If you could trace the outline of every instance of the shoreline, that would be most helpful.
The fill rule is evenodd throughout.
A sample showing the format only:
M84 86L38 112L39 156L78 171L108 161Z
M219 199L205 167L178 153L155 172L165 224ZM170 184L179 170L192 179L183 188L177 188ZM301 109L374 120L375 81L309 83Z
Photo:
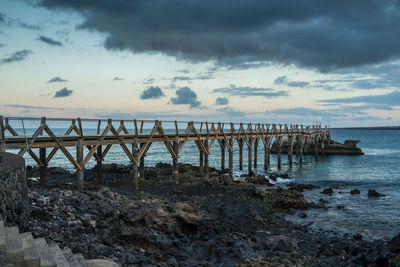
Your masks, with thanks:
M222 172L210 168L210 179L205 179L198 176L198 168L187 164L179 164L180 184L176 186L172 181L172 167L168 164L158 164L154 167L145 167L145 178L138 193L127 186L129 167L115 164L103 165L104 184L100 186L95 183L95 168L86 171L87 190L82 193L72 190L73 186L67 181L73 182L75 176L61 168L49 168L49 189L42 189L37 181L29 180L33 207L31 221L33 234L71 247L89 258L100 255L111 258L124 266L149 264L157 266L186 266L191 265L208 266L221 264L225 266L250 266L277 265L282 263L301 264L309 266L323 265L328 266L340 265L347 266L390 261L400 265L400 256L395 248L400 248L400 242L396 243L396 237L388 242L382 240L366 241L357 235L345 236L327 231L315 231L304 225L289 222L284 217L285 213L311 208L325 208L321 203L311 203L305 200L301 191L306 188L299 186L295 189L286 189L270 185L268 191L264 192L255 186L261 183L269 184L258 176L241 181L232 181ZM27 176L34 176L36 168L27 168ZM371 256L370 250L375 251Z

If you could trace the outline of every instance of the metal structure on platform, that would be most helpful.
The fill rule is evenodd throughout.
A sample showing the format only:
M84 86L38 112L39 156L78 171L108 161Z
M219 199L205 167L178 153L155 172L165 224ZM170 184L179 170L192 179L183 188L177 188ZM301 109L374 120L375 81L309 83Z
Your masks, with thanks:
M19 149L18 154L22 156L27 152L40 167L40 178L42 185L46 186L46 168L57 151L61 151L77 171L77 189L81 191L84 187L84 168L93 156L97 163L97 182L102 183L102 163L112 145L120 145L132 164L132 176L130 182L133 188L137 190L139 186L139 171L141 179L144 179L144 171L145 157L153 142L163 142L173 158L173 179L175 183L179 183L178 162L183 146L189 141L195 141L199 152L199 172L207 178L209 174L209 157L211 149L216 142L219 144L221 153L221 169L225 171L225 150L228 150L229 176L233 178L233 154L235 142L239 149L239 169L243 170L243 147L246 143L248 150L248 173L252 173L253 164L257 167L258 146L260 139L264 147L264 167L266 171L270 161L270 149L273 141L277 143L279 148L277 157L279 169L281 165L281 149L284 141L289 145L288 158L290 165L293 161L293 149L296 145L296 153L301 163L305 145L314 145L315 149L314 155L318 155L318 142L323 155L325 144L330 141L330 132L325 125L324 129L319 125L305 126L281 124L266 124L176 121L142 120L85 119L75 118L36 118L6 117L0 116L0 152L12 149ZM29 122L33 121L38 123L39 125L31 136L21 135L10 125L11 121ZM48 122L60 122L69 126L63 135L55 134ZM95 134L85 134L84 123L96 123L97 127ZM162 124L172 125L173 133L166 133ZM75 157L68 151L67 147L76 147L76 153ZM39 149L39 156L34 152L34 148ZM143 126L152 125L148 130ZM84 153L85 147L88 151Z

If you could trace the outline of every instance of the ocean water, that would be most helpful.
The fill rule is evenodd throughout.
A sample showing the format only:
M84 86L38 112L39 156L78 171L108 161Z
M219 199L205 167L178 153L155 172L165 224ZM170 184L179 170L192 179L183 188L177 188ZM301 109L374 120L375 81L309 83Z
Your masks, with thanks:
M347 139L356 139L362 141L357 145L364 150L365 155L353 156L319 156L317 160L312 155L305 155L302 165L294 158L294 163L290 166L285 155L283 155L282 169L278 171L276 156L272 155L269 169L266 173L263 168L263 146L261 141L258 148L258 167L254 171L258 174L268 175L275 172L288 173L292 181L300 183L309 183L317 185L322 188L303 192L306 199L317 202L321 198L327 200L330 207L328 210L313 209L306 211L307 218L301 219L296 215L288 216L289 220L308 224L317 229L329 229L349 234L360 233L366 238L372 239L379 238L389 239L400 232L400 131L392 130L338 130L331 131L332 138L336 141L342 142ZM153 166L159 162L172 163L172 158L163 143L153 143L145 158L145 166ZM187 142L180 156L179 163L199 164L199 152L194 142ZM105 159L105 163L129 164L129 160L119 145L114 145L110 150ZM243 171L239 171L238 154L238 147L235 143L234 160L234 172L236 179L240 179L239 175L247 171L247 151L244 145L243 158ZM66 159L62 152L58 151L49 165L64 168L74 172L73 167ZM215 141L209 161L211 167L220 168L220 151L219 144ZM387 196L379 198L367 198L368 189L374 189ZM333 186L339 187L332 196L323 195L319 193L324 189ZM25 156L27 165L36 165L27 153ZM349 191L356 188L361 191L361 195L350 195ZM95 162L92 158L86 168L95 166ZM27 129L27 135L32 134L34 129ZM228 167L228 154L226 154L225 166ZM59 129L54 131L59 134L66 130ZM75 155L75 148L69 148L70 152ZM345 209L337 209L337 205L343 205ZM286 180L280 180L279 182L283 187ZM22 129L17 129L18 133L23 135Z

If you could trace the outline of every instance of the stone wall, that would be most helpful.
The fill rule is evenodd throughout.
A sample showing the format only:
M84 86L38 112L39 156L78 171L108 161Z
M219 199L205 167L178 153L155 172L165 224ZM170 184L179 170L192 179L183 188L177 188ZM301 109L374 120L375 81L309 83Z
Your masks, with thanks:
M22 230L26 229L28 225L29 215L29 200L27 182L25 167L25 161L22 157L15 154L7 153L0 153L0 217L9 225L18 225L21 231Z

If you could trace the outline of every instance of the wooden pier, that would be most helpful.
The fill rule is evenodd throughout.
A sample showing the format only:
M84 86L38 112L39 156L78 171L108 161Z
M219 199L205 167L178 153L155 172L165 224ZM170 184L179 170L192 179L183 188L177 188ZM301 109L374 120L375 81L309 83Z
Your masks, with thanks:
M281 168L281 150L282 144L286 139L289 144L288 158L290 165L293 160L293 147L296 146L296 153L301 163L302 153L305 146L314 144L316 158L318 153L324 154L324 146L330 139L330 133L326 126L323 128L319 125L305 126L301 125L265 124L179 121L135 120L48 118L34 118L6 117L0 116L0 153L12 149L18 149L21 157L27 152L40 167L40 180L42 185L46 187L46 168L57 151L61 151L77 171L77 189L81 191L84 187L84 168L93 156L97 163L97 182L102 183L102 163L112 145L119 145L132 163L132 176L130 182L133 188L137 190L139 186L139 175L144 180L145 157L153 142L164 143L172 158L173 166L173 179L175 183L179 183L178 162L181 152L186 142L193 141L198 146L200 173L208 178L209 173L209 155L214 144L219 143L221 155L221 169L225 170L225 154L228 150L229 176L233 178L233 158L234 144L238 143L239 153L239 169L243 170L243 146L246 145L248 149L248 171L250 175L257 166L258 146L260 140L264 146L264 169L267 170L270 160L270 152L271 144L275 141L279 145L278 160L278 168ZM19 134L10 124L11 121L18 121L24 128L24 123L31 123L35 122L39 125L31 136ZM67 129L63 135L53 133L55 129L48 126L51 122L55 122L67 125ZM95 133L85 134L88 130L84 128L85 124L96 125ZM75 157L68 151L67 147L76 147L76 153ZM173 130L170 134L164 130L163 125L170 125ZM39 156L34 152L34 148L39 149ZM320 144L321 151L319 152L317 144Z

